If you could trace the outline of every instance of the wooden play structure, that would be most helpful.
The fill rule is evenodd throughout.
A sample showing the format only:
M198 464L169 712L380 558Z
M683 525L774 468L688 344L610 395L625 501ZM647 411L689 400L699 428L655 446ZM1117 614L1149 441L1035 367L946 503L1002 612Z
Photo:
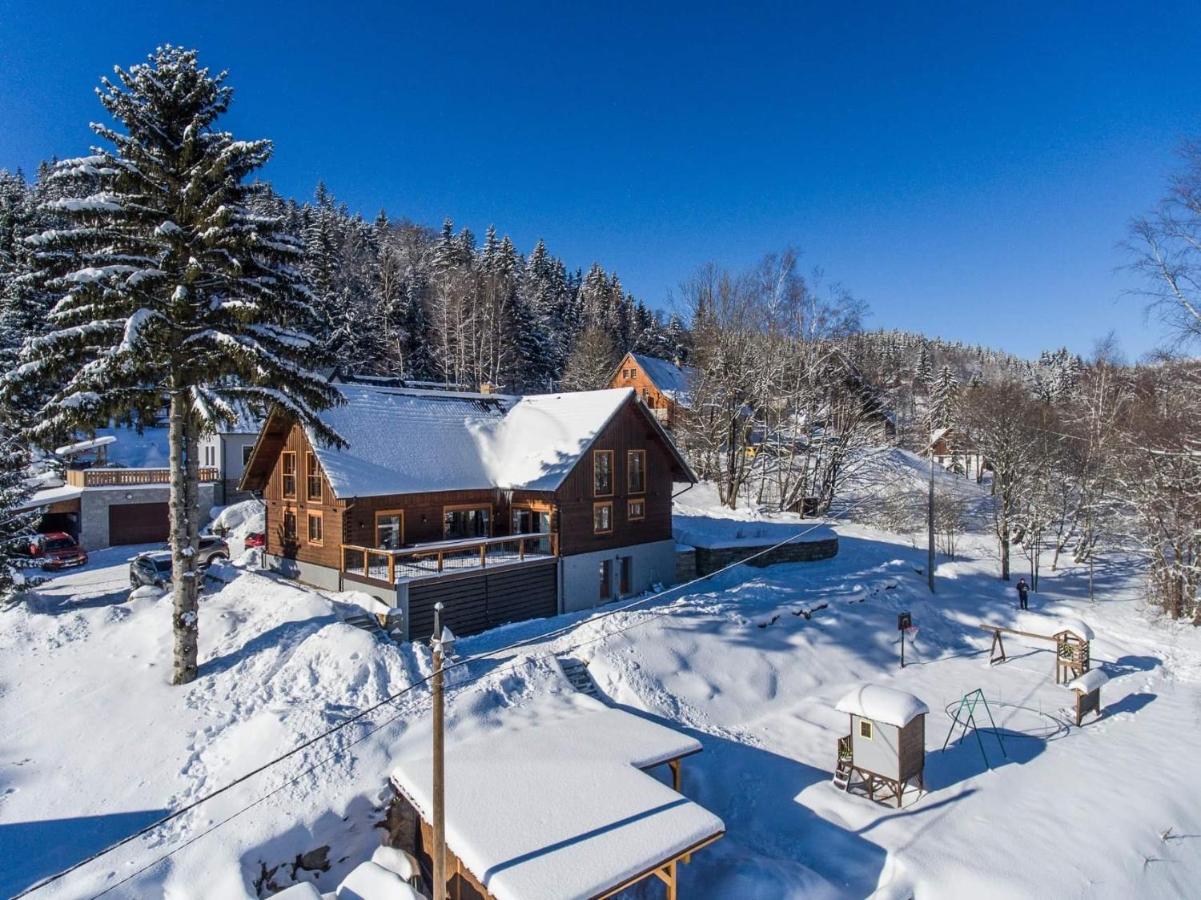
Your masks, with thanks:
M1083 717L1090 712L1096 713L1099 718L1101 714L1101 703L1100 694L1102 686L1108 682L1108 676L1099 669L1091 669L1067 684L1067 688L1075 694L1075 725L1081 726Z
M990 652L990 663L1003 663L1007 658L1002 636L1006 634L1056 643L1055 675L1057 684L1065 684L1083 675L1090 670L1090 647L1091 631L1083 636L1072 629L1064 629L1052 635L1042 634L1000 626L981 624L979 628L994 635Z
M838 740L837 760L833 783L844 791L861 790L872 800L886 801L894 800L897 807L901 806L904 791L913 783L924 790L925 718L929 711L925 703L913 695L887 687L866 684L857 687L842 698L835 709L850 716L850 733Z

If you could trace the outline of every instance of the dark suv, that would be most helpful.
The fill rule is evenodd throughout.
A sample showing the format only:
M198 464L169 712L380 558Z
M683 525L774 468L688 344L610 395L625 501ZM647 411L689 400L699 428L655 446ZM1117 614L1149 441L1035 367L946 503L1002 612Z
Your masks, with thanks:
M130 564L130 583L132 588L148 585L158 587L168 587L172 581L172 555L170 550L146 552L134 558ZM215 536L203 535L199 537L198 554L198 568L202 570L207 568L216 559L228 560L229 556L229 549L225 540Z

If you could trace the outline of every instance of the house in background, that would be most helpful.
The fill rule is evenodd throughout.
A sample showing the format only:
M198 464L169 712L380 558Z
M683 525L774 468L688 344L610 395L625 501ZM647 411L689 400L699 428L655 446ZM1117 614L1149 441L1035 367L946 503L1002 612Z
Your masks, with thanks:
M218 474L215 503L228 505L252 498L252 494L239 489L243 473L263 424L263 416L244 404L237 407L237 420L231 425L222 427L215 432L202 435L199 443L200 463L203 468L217 470Z
M457 634L471 634L511 621L588 608L674 580L676 556L671 524L673 482L696 482L694 474L656 418L630 389L520 397L342 384L346 404L321 412L321 419L348 443L343 449L325 446L278 408L268 416L244 474L240 489L263 494L266 510L265 564L289 576L325 589L367 591L398 611L410 638L432 633L434 603L445 603L444 622Z
M681 409L691 409L691 390L695 372L691 366L628 351L614 371L609 381L610 388L631 388L666 428L670 429L677 425Z
M39 489L22 506L43 511L38 531L62 531L74 536L87 551L118 545L166 542L169 535L169 463L166 428L152 425L139 430L128 426L112 426L98 430L90 437L58 448L49 456L56 468L46 468L38 475ZM216 497L217 469L201 466L199 498L201 517L207 517Z
M957 474L962 474L966 477L975 479L978 483L982 481L984 471L989 469L989 464L967 436L952 428L944 427L936 429L931 433L928 451L939 465Z

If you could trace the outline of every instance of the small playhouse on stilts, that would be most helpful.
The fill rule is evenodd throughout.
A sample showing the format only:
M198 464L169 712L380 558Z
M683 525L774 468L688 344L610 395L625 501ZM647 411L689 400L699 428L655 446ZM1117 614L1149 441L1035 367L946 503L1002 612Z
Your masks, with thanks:
M839 739L834 784L846 791L859 790L873 800L892 801L900 808L905 790L913 784L924 790L925 734L925 718L929 711L925 703L912 694L879 685L865 684L854 688L838 702L836 709L850 716L851 733Z

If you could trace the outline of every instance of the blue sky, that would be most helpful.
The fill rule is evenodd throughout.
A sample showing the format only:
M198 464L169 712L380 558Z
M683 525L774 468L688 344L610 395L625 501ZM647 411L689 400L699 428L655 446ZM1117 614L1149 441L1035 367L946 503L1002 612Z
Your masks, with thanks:
M92 140L86 123L103 115L91 89L111 65L139 62L159 42L196 46L209 66L229 69L238 95L226 125L241 137L270 137L277 149L267 175L282 193L305 198L321 177L341 200L370 216L380 208L433 225L448 216L480 233L493 221L525 250L541 237L574 268L599 260L636 293L659 307L694 268L708 260L739 268L788 244L872 306L871 326L907 328L1029 353L1063 344L1082 353L1112 327L1132 357L1156 346L1161 331L1144 321L1119 249L1128 218L1154 205L1174 167L1180 139L1201 133L1200 4L758 4L521 4L291 3L18 3L0 2L0 167L33 169L40 158L82 152Z

